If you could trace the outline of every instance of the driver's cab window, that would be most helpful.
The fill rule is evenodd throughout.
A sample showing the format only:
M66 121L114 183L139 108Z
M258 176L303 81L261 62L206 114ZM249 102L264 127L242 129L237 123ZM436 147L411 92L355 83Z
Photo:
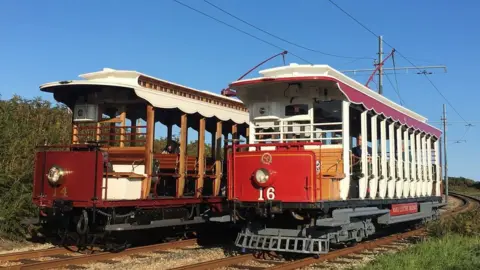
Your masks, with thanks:
M331 101L325 101L315 102L313 112L314 141L321 141L323 145L337 145L342 144L342 100L333 100Z
M284 107L284 114L283 125L284 141L291 142L303 142L311 140L311 126L312 120L309 113L310 108L309 104L290 104L285 106Z

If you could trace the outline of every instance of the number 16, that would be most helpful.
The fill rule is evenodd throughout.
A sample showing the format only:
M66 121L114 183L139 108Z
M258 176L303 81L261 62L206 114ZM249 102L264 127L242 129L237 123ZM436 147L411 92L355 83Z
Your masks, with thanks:
M273 187L268 187L266 190L266 196L267 200L274 200L275 198L275 188ZM258 200L260 201L264 201L263 192L263 188L260 188L259 191L259 196Z

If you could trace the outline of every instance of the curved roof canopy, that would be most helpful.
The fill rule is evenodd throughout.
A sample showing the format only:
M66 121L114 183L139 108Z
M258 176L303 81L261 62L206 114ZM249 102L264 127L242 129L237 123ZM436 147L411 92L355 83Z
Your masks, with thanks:
M97 87L101 86L108 87L128 88L134 91L135 95L143 99L157 108L172 109L176 108L186 113L191 114L197 113L208 118L215 117L223 121L232 121L238 124L243 124L248 123L248 113L246 108L241 101L235 99L222 96L211 92L198 90L143 74L136 71L117 70L105 68L101 71L79 75L85 80L64 81L47 83L40 86L41 91L56 93L56 91L68 91L68 87L90 86Z
M230 84L230 88L237 90L246 87L266 82L289 82L312 81L328 81L336 84L338 88L349 101L356 104L361 104L365 108L401 124L409 127L432 135L438 138L441 136L441 131L435 127L428 124L426 118L390 100L340 72L327 65L305 65L291 64L288 66L273 68L260 71L263 77L236 81Z

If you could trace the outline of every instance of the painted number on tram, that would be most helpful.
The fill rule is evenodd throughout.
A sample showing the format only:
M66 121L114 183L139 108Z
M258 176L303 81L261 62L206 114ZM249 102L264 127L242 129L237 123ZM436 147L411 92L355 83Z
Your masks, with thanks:
M275 198L275 188L273 187L268 187L265 191L265 196L267 200L274 200ZM258 200L260 201L264 201L264 190L265 189L261 188L259 190L259 196Z

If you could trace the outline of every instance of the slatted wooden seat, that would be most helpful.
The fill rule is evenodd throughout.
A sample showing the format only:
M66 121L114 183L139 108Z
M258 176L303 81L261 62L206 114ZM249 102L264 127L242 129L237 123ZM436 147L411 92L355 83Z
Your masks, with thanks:
M211 178L215 178L215 160L213 158L209 157L206 158L205 167L205 174L206 176Z
M145 148L143 147L110 147L112 148L103 149L107 152L109 157L109 161L113 164L125 164L140 163L144 161L145 157Z
M146 177L143 175L131 172L108 172L106 174L108 178L142 178L142 179Z
M186 172L187 176L197 176L197 158L194 156L186 156Z
M169 176L177 175L178 171L178 161L179 155L177 154L154 154L154 159L156 159L158 163L158 175L171 175Z

